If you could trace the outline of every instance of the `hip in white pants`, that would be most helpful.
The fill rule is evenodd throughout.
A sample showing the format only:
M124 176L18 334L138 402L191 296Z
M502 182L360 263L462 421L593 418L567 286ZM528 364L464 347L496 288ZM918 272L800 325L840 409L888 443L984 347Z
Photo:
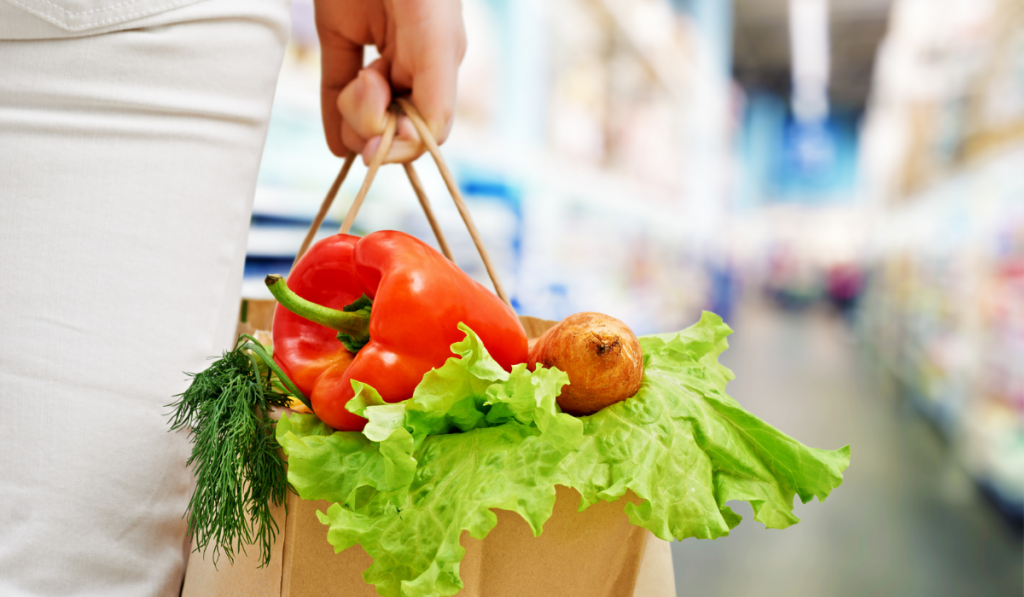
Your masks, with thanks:
M233 341L251 203L273 95L287 34L288 0L0 0L0 555L0 595L11 597L50 595L141 596L178 594L188 551L184 513L193 483L185 464L190 446L185 435L168 433L168 403L188 386L184 371L200 371Z

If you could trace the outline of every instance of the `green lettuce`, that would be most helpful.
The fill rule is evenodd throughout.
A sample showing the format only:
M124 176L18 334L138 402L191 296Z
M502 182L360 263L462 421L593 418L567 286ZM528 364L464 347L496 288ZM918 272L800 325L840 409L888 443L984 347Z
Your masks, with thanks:
M660 539L719 538L739 523L742 518L725 505L730 500L750 502L755 519L769 528L783 529L799 521L792 511L795 494L806 504L813 496L822 501L841 483L850 458L849 445L835 452L807 447L748 412L724 392L726 383L735 376L717 361L732 330L713 313L705 313L699 323L677 334L640 337L644 358L644 381L637 395L585 418L585 444L561 462L559 483L577 489L582 495L581 510L600 500L616 500L629 489L645 502L625 506L631 523L648 529Z
M456 357L426 375L409 401L387 405L372 387L353 381L356 394L347 407L370 420L363 433L335 432L311 415L293 414L281 419L276 434L289 459L288 480L303 499L335 501L319 519L329 526L328 539L338 552L358 543L375 560L363 576L384 597L452 596L462 588L458 566L465 552L458 540L464 530L480 540L496 525L495 508L518 512L538 535L554 506L556 484L574 488L582 494L581 511L600 500L616 500L630 490L644 501L626 506L630 521L664 539L715 538L727 535L741 520L725 503L732 500L750 502L756 519L772 529L794 525L793 498L824 500L839 483L849 462L849 446L835 452L808 448L757 418L724 393L733 373L717 362L731 331L715 314L705 313L699 322L681 333L641 337L645 370L642 387L634 397L581 419L561 413L554 399L569 379L562 371L541 368L532 373L520 364L507 373L489 356L476 334L464 326L465 340L451 346Z

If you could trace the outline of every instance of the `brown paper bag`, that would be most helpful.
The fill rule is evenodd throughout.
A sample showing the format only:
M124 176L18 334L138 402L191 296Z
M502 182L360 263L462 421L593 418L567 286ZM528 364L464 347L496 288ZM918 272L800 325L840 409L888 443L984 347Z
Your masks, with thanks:
M646 530L630 525L622 508L627 501L638 501L633 495L613 503L601 502L580 513L576 511L580 498L577 491L558 486L554 513L544 526L542 536L534 538L526 522L515 513L496 509L498 524L484 540L475 540L464 532L461 542L467 552L459 569L465 586L458 597L530 597L553 596L576 597L668 597L676 595L668 543L656 539ZM256 548L247 556L241 555L232 566L223 560L216 569L210 560L194 552L190 556L182 597L319 597L331 595L350 597L374 597L377 591L363 580L361 574L373 561L358 545L336 555L327 540L327 526L320 523L314 512L328 508L328 502L309 502L289 494L287 516L281 507L274 515L281 529L270 566L259 570Z
M614 503L598 502L583 512L577 512L581 497L575 490L558 486L555 508L540 537L534 537L527 523L517 513L494 509L499 522L484 540L476 540L464 532L460 542L467 552L459 567L464 586L458 597L671 597L676 595L669 544L654 537L649 531L630 525L623 509L626 503L640 501L631 493ZM315 513L329 508L329 502L309 502L289 493L286 514L283 507L273 511L280 530L269 567L259 569L257 547L251 547L249 555L239 555L232 566L223 558L218 568L196 551L190 555L182 597L322 597L326 596L375 597L375 588L362 580L362 573L373 561L358 545L336 555L327 540L328 527L320 522ZM239 326L239 333L271 328L274 301L244 301ZM525 316L521 318L529 338L536 338L555 323Z

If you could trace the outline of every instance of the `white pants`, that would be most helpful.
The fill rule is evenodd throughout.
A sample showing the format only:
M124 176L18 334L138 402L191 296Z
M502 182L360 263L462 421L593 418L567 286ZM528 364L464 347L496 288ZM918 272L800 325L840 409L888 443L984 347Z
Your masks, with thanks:
M188 550L184 515L193 480L184 463L191 450L186 435L168 433L168 403L188 386L184 371L198 372L233 342L252 198L274 90L288 32L288 0L207 0L118 25L120 29L66 33L41 21L18 33L13 16L0 26L3 38L51 37L0 42L0 530L0 595L11 597L50 595L141 596L178 595ZM0 0L0 19L16 13Z

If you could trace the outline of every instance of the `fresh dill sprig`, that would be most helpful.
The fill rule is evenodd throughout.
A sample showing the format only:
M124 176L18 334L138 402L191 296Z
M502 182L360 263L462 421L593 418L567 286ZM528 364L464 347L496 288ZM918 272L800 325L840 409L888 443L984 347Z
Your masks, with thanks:
M189 375L193 378L190 386L172 405L171 431L188 429L194 446L187 464L193 467L196 478L196 488L190 500L187 514L189 529L195 541L197 551L205 553L208 546L213 545L212 557L216 566L221 550L233 564L235 553L245 553L245 546L258 543L261 550L261 567L268 565L278 528L269 508L284 503L289 488L284 462L274 432L275 421L269 416L271 408L287 406L292 395L309 406L309 401L274 362L262 344L249 335L241 335L234 347L203 372Z

